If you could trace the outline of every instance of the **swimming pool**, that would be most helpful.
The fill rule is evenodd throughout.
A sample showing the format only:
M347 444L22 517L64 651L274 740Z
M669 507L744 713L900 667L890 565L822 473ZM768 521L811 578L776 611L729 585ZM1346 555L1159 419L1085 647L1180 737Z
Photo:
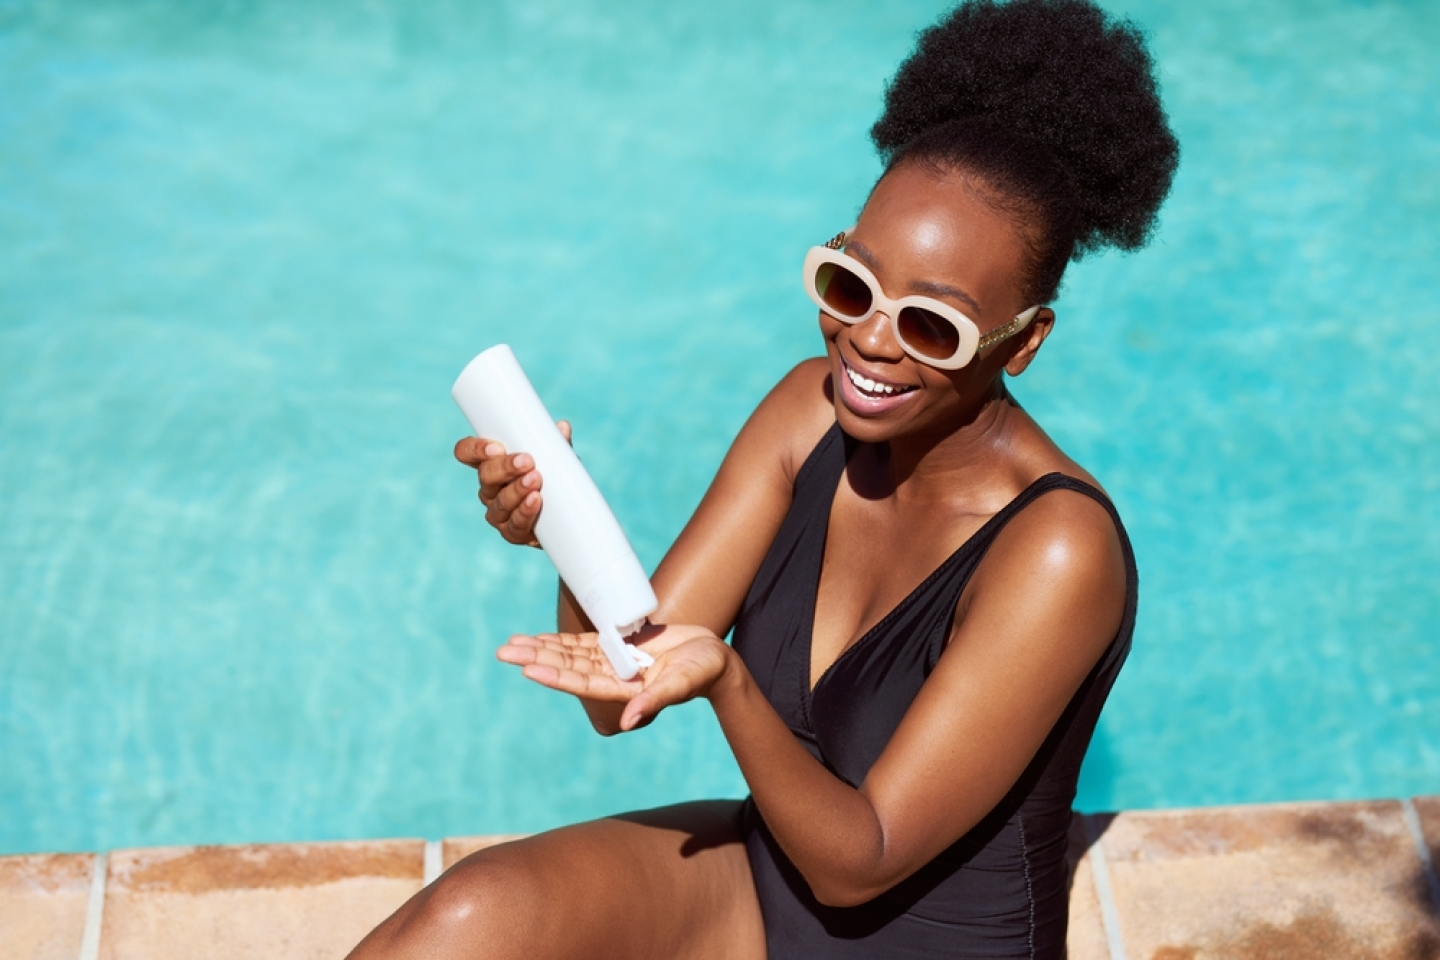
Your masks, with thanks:
M553 577L543 556L497 544L448 450L464 428L447 388L469 356L499 339L511 342L553 410L576 420L577 445L650 567L688 515L745 414L783 371L819 346L797 271L804 248L849 223L879 167L865 140L886 77L943 3L491 4L198 3L0 0L0 597L0 852L179 843L532 830L626 808L745 789L705 708L683 707L636 736L596 740L576 708L500 669L490 654L505 633L549 623ZM1155 245L1134 257L1095 257L1070 272L1055 338L1014 390L1059 441L1106 484L1126 517L1142 566L1141 612L1134 653L1102 721L1077 801L1083 809L1435 793L1440 777L1440 291L1440 118L1439 7L1429 3L1145 3L1112 6L1148 27L1185 157Z

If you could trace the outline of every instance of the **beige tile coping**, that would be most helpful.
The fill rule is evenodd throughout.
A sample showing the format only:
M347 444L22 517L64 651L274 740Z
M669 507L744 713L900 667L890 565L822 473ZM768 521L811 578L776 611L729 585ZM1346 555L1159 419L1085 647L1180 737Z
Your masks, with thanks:
M1069 844L1073 870L1068 947L1071 960L1440 960L1440 887L1433 870L1440 857L1439 797L1347 803L1297 803L1077 816ZM482 836L433 841L409 840L141 849L101 855L77 854L0 857L0 957L4 960L169 960L173 958L340 960L365 933L429 880L471 852L514 837Z
M1433 893L1433 869L1404 803L1394 800L1356 803L1299 804L1148 813L1116 816L1103 831L1101 842L1118 911L1119 935L1128 956L1150 960L1228 960L1232 958L1371 958L1375 960L1440 958L1440 922Z
M0 957L22 960L73 960L80 956L96 858L90 855L64 855L15 856L0 858Z

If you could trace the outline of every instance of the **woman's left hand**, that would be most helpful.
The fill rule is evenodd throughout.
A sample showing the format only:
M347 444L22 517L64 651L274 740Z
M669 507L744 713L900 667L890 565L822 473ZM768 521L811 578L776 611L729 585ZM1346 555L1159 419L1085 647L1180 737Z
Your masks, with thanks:
M637 645L656 661L637 678L627 681L618 678L601 650L596 633L553 633L513 636L497 652L498 660L520 666L525 677L545 686L587 699L627 703L620 719L620 729L626 732L651 721L663 708L706 696L727 669L731 650L718 636L703 627L684 625L646 626Z

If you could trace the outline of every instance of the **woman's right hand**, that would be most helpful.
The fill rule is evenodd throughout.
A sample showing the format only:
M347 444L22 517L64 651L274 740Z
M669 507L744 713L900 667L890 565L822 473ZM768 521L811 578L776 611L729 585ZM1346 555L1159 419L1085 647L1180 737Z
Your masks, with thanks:
M520 545L539 546L533 531L543 504L541 492L543 480L531 456L526 452L508 453L499 442L482 438L468 437L460 440L453 450L458 461L476 470L479 481L478 499L486 506L486 519L508 542ZM567 441L571 441L571 426L563 419L556 424Z
M519 545L540 546L533 531L544 502L541 492L543 479L537 470L532 456L524 452L508 453L500 442L483 438L467 437L457 442L453 452L457 460L477 471L479 482L479 499L486 508L486 519L506 541ZM595 730L607 735L618 732L623 703L599 702L580 697ZM559 630L573 632L594 629L562 581L557 612ZM556 425L568 443L572 441L571 425L562 419Z

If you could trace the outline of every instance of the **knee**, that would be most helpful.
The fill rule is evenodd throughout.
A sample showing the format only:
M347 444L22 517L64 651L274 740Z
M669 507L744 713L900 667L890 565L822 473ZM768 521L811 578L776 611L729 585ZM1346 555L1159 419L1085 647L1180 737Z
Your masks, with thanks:
M495 959L525 956L527 943L532 949L539 931L545 902L544 881L539 872L518 859L482 851L457 864L423 892L414 912L407 918L399 934L417 945L425 944L427 956L475 956Z

